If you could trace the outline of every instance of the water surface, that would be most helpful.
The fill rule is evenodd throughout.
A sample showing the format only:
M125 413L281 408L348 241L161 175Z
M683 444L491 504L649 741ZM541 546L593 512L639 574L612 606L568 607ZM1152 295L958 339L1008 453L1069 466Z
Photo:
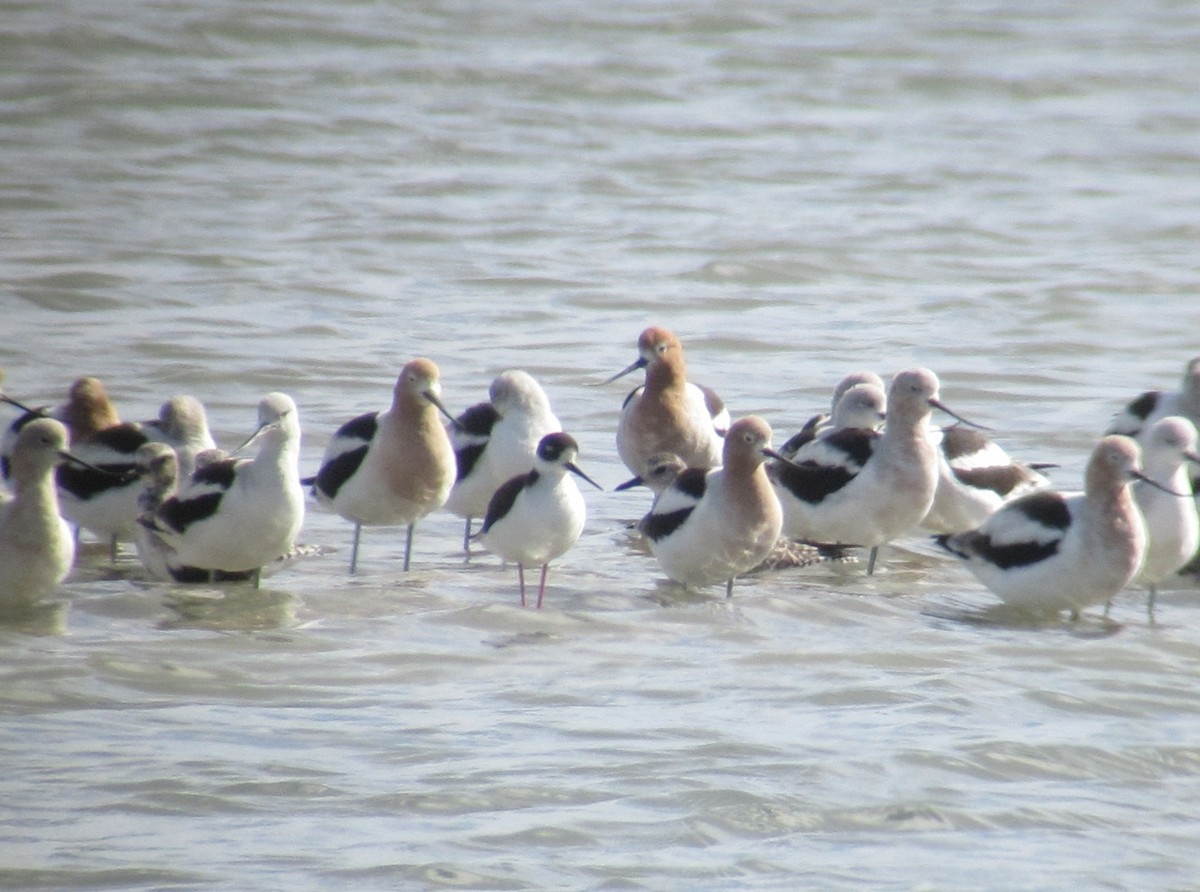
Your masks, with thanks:
M201 397L222 444L247 435L261 394L282 388L302 407L306 471L342 420L386 405L399 366L418 354L440 363L447 402L458 410L482 398L497 371L519 366L539 377L583 451L581 465L609 488L626 477L612 439L624 383L592 387L631 361L643 326L665 324L684 338L694 379L716 386L737 414L762 413L784 438L824 404L835 380L855 368L934 367L949 405L994 427L1003 446L1076 487L1090 446L1122 403L1144 389L1173 387L1198 345L1200 171L1200 12L1184 2L869 4L564 3L50 2L8 4L0 32L0 363L12 394L54 404L77 375L100 375L127 418L150 417L173 392ZM1002 616L975 580L914 535L891 548L873 579L854 563L782 571L745 580L732 601L674 590L624 529L644 508L644 495L588 492L589 522L580 544L554 567L544 611L517 608L514 573L482 554L463 564L458 519L436 514L418 529L413 572L400 572L400 531L368 531L357 578L345 575L349 525L312 504L301 539L329 551L275 574L260 591L148 585L126 552L114 568L90 542L58 605L1 629L0 884L15 888L1190 888L1200 819L1200 618L1195 579L1171 584L1151 625L1136 591L1075 626Z

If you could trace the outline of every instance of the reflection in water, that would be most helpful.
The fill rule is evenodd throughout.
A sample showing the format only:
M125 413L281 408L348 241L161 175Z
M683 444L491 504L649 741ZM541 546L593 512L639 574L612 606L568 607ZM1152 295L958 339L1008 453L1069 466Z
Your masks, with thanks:
M0 630L7 630L12 632L33 635L59 635L65 633L68 610L68 602L61 600L49 600L30 605L6 605L0 612Z
M159 623L159 628L166 629L188 628L227 631L246 631L272 629L295 624L297 598L289 592L245 585L230 584L219 588L203 586L190 587L185 590L175 587L164 600L164 605L176 615Z

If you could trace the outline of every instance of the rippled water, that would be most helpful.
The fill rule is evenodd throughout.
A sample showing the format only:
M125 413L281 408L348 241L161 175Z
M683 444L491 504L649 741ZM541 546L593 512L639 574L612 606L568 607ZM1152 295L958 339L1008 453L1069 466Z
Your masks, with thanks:
M1149 387L1173 387L1199 343L1200 11L1180 2L866 4L723 3L177 2L6 4L0 35L0 359L13 395L52 404L79 374L104 377L126 417L150 417L172 392L198 395L224 444L248 433L260 394L283 388L302 406L306 470L340 421L386 404L399 365L416 354L435 358L454 409L481 399L496 371L522 366L543 380L590 473L609 487L625 477L611 440L623 386L591 387L632 360L637 332L654 322L679 332L695 377L790 434L847 370L926 364L939 371L947 403L995 428L1017 456L1060 464L1054 479L1075 487L1089 446L1124 400ZM0 627L0 885L15 888L1189 888L1200 824L1200 599L1190 578L1161 594L1157 625L1130 592L1106 622L1038 625L996 615L974 579L914 537L889 550L874 579L854 563L784 571L747 580L733 600L679 594L624 531L645 495L591 492L585 537L552 571L547 610L517 609L513 574L485 556L461 563L458 519L438 514L418 530L414 572L399 572L400 534L366 533L359 577L345 575L349 526L313 505L302 540L339 550L280 571L260 591L148 585L126 553L115 567L91 544L59 603L26 623Z

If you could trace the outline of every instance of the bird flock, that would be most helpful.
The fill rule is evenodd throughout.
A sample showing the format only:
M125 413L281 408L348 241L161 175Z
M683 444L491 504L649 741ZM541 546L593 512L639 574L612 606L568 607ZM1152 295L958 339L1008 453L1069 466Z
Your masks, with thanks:
M686 588L722 585L731 596L735 578L763 566L777 566L781 548L799 564L852 548L868 548L866 573L874 573L882 545L922 530L1005 603L1047 615L1107 604L1131 583L1146 586L1152 616L1156 588L1196 558L1200 535L1191 465L1199 464L1200 356L1188 362L1179 391L1150 391L1130 402L1098 441L1088 462L1082 492L1056 490L1042 465L1020 462L941 400L937 375L925 368L900 369L888 383L872 371L848 374L835 387L829 413L816 415L777 449L769 423L755 415L733 419L718 394L689 380L682 343L666 328L649 327L638 336L637 359L604 384L643 370L645 379L624 399L616 425L616 452L634 476L616 490L647 486L653 500L635 529L667 577ZM119 540L132 541L147 578L182 583L252 580L295 553L309 496L353 525L348 571L358 572L363 527L406 527L403 569L411 567L415 528L428 515L442 509L464 519L463 552L477 543L517 568L521 605L528 604L525 570L540 570L534 605L543 605L549 565L576 544L586 524L586 503L575 479L602 488L578 466L579 444L560 424L542 387L526 371L507 370L492 381L487 399L454 416L442 402L439 369L433 361L418 357L400 369L389 408L348 419L334 431L313 476L300 473L300 413L292 397L276 391L259 400L255 430L228 453L216 447L201 402L188 395L167 399L155 420L122 422L99 379L79 378L60 407L32 407L0 389L13 414L0 440L0 608L21 611L54 594L72 569L80 529L109 542L115 558Z

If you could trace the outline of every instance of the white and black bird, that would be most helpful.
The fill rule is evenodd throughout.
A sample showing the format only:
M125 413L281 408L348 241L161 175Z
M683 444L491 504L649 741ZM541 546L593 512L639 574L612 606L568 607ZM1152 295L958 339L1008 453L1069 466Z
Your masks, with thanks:
M177 553L179 565L198 568L212 575L252 573L256 579L262 567L291 551L304 519L304 494L298 468L301 431L298 409L290 396L277 392L266 395L258 404L258 429L236 452L258 443L254 458L229 457L202 464L176 495L166 499L154 514L140 519Z
M1070 611L1073 616L1090 605L1107 603L1129 583L1142 567L1147 541L1145 524L1131 492L1132 481L1147 479L1140 467L1140 450L1136 442L1122 435L1108 435L1095 447L1086 468L1084 493L1066 494L1052 490L1041 490L1011 501L996 511L977 530L934 537L937 542L962 561L979 580L1007 604L1035 613Z
M361 526L407 526L403 570L409 570L416 523L444 504L454 482L455 462L453 448L437 413L450 417L440 398L441 390L439 368L430 359L418 358L405 364L394 385L392 402L388 410L364 413L340 426L328 444L318 472L311 482L318 500L355 525L349 571L356 573Z
M750 416L734 421L725 437L721 466L712 469L674 468L674 478L661 492L639 526L659 564L669 578L687 587L723 583L730 597L734 578L760 565L778 541L783 517L779 502L762 467L767 457L779 457L771 448L771 429L763 419Z
M60 466L56 476L59 491L60 511L69 522L109 543L111 557L116 558L118 540L129 538L138 515L137 497L140 489L134 456L138 448L149 439L141 424L121 420L102 382L94 377L81 377L71 384L67 401L52 411L69 429L72 452L92 466L85 467L68 463Z
M563 429L544 390L532 376L522 370L509 370L498 375L490 384L488 401L473 405L458 416L447 428L456 459L456 478L444 506L447 511L465 519L464 552L468 552L473 518L484 516L492 496L501 485L530 467L542 436Z
M882 432L858 428L837 429L802 448L792 461L782 459L771 464L769 471L784 512L783 534L789 538L831 545L856 545L871 548L867 571L873 573L879 546L917 527L933 503L938 480L939 458L929 436L929 417L935 407L963 421L940 401L938 377L929 369L917 368L899 372L892 381L887 400L887 419Z
M578 476L600 489L599 485L581 470L575 462L580 448L574 438L562 431L545 435L538 444L532 469L507 481L497 489L490 501L479 536L487 548L504 559L517 563L522 607L527 604L524 572L526 567L541 567L536 604L539 609L543 602L549 563L568 551L580 537L586 518L586 504L571 476Z

